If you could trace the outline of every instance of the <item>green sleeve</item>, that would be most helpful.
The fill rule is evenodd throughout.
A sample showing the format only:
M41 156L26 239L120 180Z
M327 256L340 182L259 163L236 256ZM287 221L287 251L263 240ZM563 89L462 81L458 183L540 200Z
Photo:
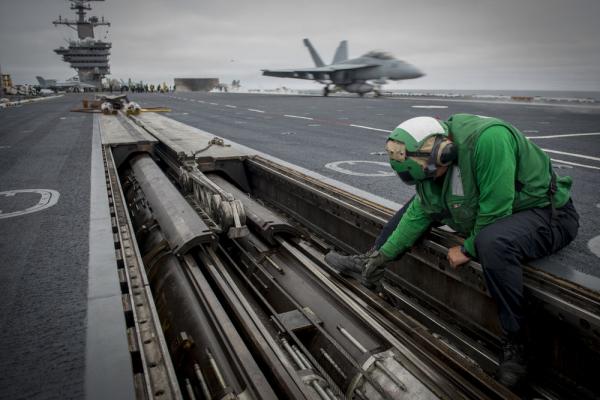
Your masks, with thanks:
M384 244L379 250L388 258L393 259L410 248L414 243L428 228L432 222L431 218L426 214L422 208L420 199L417 195L410 204L400 220L397 227Z
M500 126L496 126L486 129L480 136L476 144L474 161L475 175L480 195L478 212L473 230L464 243L465 250L473 256L477 255L474 243L475 237L483 228L501 218L512 214L515 194L516 159L516 144L509 130Z

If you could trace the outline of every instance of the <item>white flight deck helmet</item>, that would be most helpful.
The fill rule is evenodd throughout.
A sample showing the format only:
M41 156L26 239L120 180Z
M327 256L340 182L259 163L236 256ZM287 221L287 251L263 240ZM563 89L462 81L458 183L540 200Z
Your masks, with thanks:
M406 120L396 127L389 136L386 146L392 168L396 171L399 177L407 184L412 185L421 180L434 178L439 167L450 165L456 157L456 148L448 139L449 132L446 124L432 117L421 116Z

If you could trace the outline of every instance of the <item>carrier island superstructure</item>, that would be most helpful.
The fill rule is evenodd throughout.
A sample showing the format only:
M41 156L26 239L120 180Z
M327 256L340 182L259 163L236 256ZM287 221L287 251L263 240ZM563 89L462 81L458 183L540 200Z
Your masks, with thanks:
M110 26L110 22L104 20L103 16L100 20L97 16L86 17L87 11L91 11L91 1L105 1L103 0L70 0L71 4L71 10L75 10L77 15L77 19L68 19L61 16L52 23L56 26L59 25L65 25L77 31L77 39L69 40L68 47L62 46L54 50L57 54L62 55L64 61L70 63L71 67L77 70L80 82L92 84L100 88L102 80L106 75L110 73L109 62L110 51L112 43L105 41L96 39L94 33L94 28L101 26Z

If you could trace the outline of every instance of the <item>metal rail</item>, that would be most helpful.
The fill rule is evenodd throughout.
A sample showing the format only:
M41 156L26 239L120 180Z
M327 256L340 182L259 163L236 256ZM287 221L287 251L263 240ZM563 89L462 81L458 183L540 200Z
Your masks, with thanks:
M123 178L126 184L126 191L133 222L144 259L145 268L149 276L149 283L156 298L159 314L169 348L176 367L179 380L184 383L185 392L198 397L210 399L236 397L269 400L277 398L268 381L260 370L245 343L233 327L231 321L194 260L183 254L181 260L169 246L171 241L175 249L183 248L181 237L194 241L193 248L203 247L210 248L215 234L207 231L206 226L184 200L182 195L163 186L153 186L164 182L165 176L148 156L138 156L130 160L131 170L126 170ZM167 215L184 215L189 219L183 226L172 223L164 224ZM166 237L167 232L174 240L168 241ZM162 196L156 195L160 189ZM154 214L157 209L161 214Z
M110 147L104 146L103 153L107 186L113 226L119 271L123 296L130 348L133 365L140 365L135 373L137 377L135 385L138 398L151 399L157 398L166 399L178 399L182 397L172 363L169 355L151 291L133 231Z

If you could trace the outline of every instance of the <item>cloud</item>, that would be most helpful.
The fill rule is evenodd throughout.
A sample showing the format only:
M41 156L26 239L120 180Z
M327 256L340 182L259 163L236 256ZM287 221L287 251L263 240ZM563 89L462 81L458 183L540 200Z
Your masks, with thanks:
M326 62L330 60L339 41L347 38L351 57L375 48L386 50L424 70L428 75L417 80L402 82L400 86L410 88L523 88L557 90L600 90L600 27L596 20L600 12L600 2L593 0L574 0L568 3L560 0L456 0L451 2L440 0L335 0L309 4L288 0L230 1L164 0L109 0L104 3L93 3L94 14L103 15L112 22L110 37L113 43L111 62L112 75L116 78L170 82L175 76L215 76L226 82L239 78L247 86L311 85L305 82L262 77L259 69L270 68L311 66L312 62L300 40L309 36ZM24 1L4 3L0 23L2 68L13 75L16 81L33 81L35 74L63 78L74 74L51 50L61 45L68 29L51 27L51 19L59 14L71 16L65 2L56 0L40 2Z

